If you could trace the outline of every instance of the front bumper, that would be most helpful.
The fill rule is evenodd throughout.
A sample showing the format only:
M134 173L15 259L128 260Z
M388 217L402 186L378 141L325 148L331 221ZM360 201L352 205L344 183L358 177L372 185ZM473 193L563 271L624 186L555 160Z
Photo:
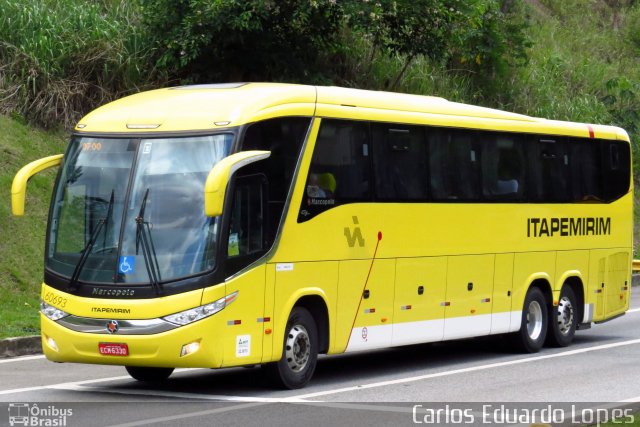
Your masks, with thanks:
M218 368L222 366L223 352L222 340L216 339L215 331L223 327L218 316L212 316L185 326L160 333L144 335L108 334L78 332L65 327L41 314L42 348L47 359L56 362L68 362L153 367L167 367ZM116 356L99 354L99 343L125 343L129 351L129 356ZM199 343L198 350L181 357L183 346L195 343ZM51 339L55 344L51 345Z

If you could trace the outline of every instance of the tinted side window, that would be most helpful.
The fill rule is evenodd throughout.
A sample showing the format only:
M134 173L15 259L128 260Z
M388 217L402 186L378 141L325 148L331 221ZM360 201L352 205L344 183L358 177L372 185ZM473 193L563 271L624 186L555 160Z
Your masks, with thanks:
M514 201L523 200L526 185L525 174L525 160L523 143L521 135L511 134L482 133L481 135L484 140L482 144L482 178L484 199L490 201Z
M573 163L571 169L571 175L574 186L572 201L578 202L603 201L601 145L599 141L574 138L569 141L569 150Z
M389 124L372 124L372 141L376 198L381 200L394 201L413 201L426 200L428 196L427 162L426 147L423 128L418 126L412 126Z
M604 192L603 196L606 201L612 201L624 195L629 191L630 179L630 165L631 159L630 148L627 143L620 141L603 141L603 153L602 158L603 162L602 166L604 182Z
M227 258L225 264L225 275L230 276L257 259L264 254L270 244L267 240L267 236L265 228L267 212L265 212L266 204L266 192L267 180L265 176L261 174L234 178L234 193L230 213L227 242Z
M474 131L450 129L440 129L434 128L428 130L429 169L430 173L429 186L433 200L440 201L468 201L480 199L481 194L480 183L480 152Z
M568 150L565 138L559 137L535 137L530 137L528 150L529 164L529 172L530 178L528 196L529 201L538 202L563 202L571 200L571 170L572 164L575 160L574 155Z
M266 220L268 221L265 232L267 243L270 247L275 238L282 216L288 192L293 178L300 153L310 122L310 118L300 117L285 117L253 123L247 129L243 137L240 147L241 151L258 150L266 150L272 152L268 159L244 167L241 174L262 174L268 178L267 192L264 196L267 204L266 211Z
M264 172L269 178L269 200L284 202L292 179L303 142L311 120L303 117L288 117L269 120L252 124L248 128L243 138L241 146L241 151L258 150L266 150L271 152L270 157L262 163Z
M361 201L367 201L371 199L370 186L370 151L367 123L324 119L321 125L315 147L309 172L305 186L305 193L303 198L298 221L302 222L312 218L318 214L337 205Z

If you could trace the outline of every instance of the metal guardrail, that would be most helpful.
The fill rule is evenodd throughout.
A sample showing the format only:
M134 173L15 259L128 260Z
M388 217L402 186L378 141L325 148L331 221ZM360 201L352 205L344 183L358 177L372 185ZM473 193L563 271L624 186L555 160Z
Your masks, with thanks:
M640 271L640 260L638 259L634 259L632 263L632 272L635 273L639 273Z

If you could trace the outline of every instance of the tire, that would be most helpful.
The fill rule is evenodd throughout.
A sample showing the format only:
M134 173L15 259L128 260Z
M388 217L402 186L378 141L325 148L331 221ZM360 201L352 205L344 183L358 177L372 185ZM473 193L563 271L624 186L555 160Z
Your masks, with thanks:
M266 371L269 381L274 385L280 388L291 389L303 388L310 380L315 370L318 352L318 338L316 322L308 310L302 307L294 307L288 319L283 345L282 358L278 361L265 366Z
M124 366L131 377L139 381L146 382L161 382L167 379L171 375L175 368L164 368L142 367Z
M525 298L522 314L521 325L520 330L512 335L512 341L514 345L519 351L527 353L535 353L539 351L545 342L547 331L548 317L548 304L542 291L536 287L531 287L528 291Z
M572 342L576 331L578 318L577 301L575 293L569 285L564 285L561 291L558 307L552 307L549 311L549 323L547 337L547 344L554 347L566 347Z

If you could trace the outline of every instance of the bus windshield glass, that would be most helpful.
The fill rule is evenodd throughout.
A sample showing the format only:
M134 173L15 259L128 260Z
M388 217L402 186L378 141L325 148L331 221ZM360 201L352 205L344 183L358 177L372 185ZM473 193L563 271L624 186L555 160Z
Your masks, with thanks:
M204 213L204 185L208 174L215 164L229 154L233 138L232 133L206 136L142 139L76 137L71 141L54 195L46 256L46 267L54 273L81 283L112 283L142 284L171 281L209 271L215 267L215 253L218 218L207 218Z

